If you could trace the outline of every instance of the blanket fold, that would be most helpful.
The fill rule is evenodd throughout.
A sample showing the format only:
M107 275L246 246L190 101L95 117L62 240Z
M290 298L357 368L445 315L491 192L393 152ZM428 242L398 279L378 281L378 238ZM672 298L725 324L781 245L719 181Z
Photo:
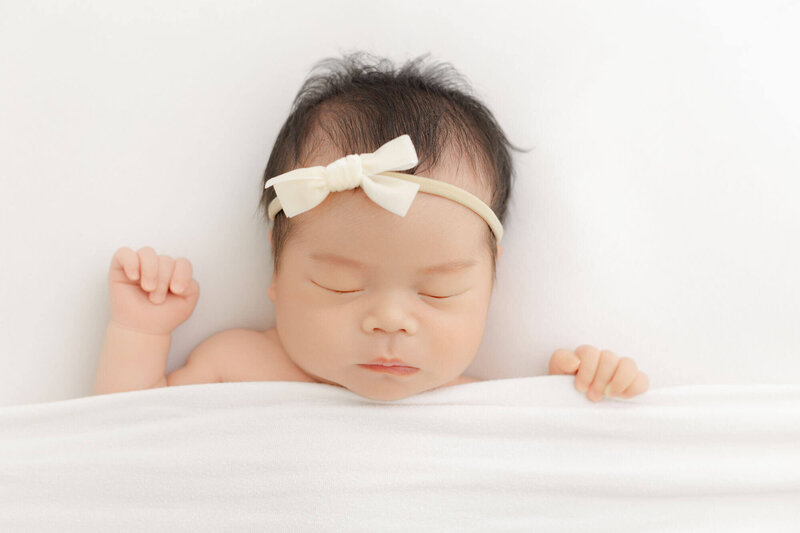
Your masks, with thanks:
M376 402L326 384L283 382L228 383L174 387L0 408L0 531L378 531L718 531L797 531L800 526L800 385L699 385L653 389L631 400L608 399L596 404L575 390L571 376L546 376L478 382L436 390L395 402Z

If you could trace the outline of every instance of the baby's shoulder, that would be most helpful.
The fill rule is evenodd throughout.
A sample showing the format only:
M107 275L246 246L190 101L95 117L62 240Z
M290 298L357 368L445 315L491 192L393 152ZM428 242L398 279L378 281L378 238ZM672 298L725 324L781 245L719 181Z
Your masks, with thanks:
M265 381L314 381L291 361L282 346L274 329L263 331L244 328L235 328L224 331L229 340L229 349L226 353L220 354L222 359L217 366L220 373L222 382Z

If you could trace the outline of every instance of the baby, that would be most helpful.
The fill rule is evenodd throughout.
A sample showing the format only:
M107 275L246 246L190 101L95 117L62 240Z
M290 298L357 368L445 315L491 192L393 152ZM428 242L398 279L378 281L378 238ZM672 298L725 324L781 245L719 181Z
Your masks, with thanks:
M479 381L463 374L478 352L487 319L513 174L510 144L490 111L472 95L466 81L447 64L424 67L424 55L395 71L389 62L358 53L317 64L331 71L308 76L276 141L264 172L262 209L273 225L269 233L273 257L273 276L267 293L275 308L276 327L263 331L238 328L219 332L199 344L189 355L186 365L165 376L171 332L191 316L200 294L189 260L157 254L152 248L119 248L112 258L109 274L111 316L95 379L94 394L191 384L239 381L305 381L342 387L371 400L394 401L433 389ZM575 387L596 402L609 395L626 399L646 391L649 381L632 360L584 344L574 351L559 349L551 356L549 374L576 374Z

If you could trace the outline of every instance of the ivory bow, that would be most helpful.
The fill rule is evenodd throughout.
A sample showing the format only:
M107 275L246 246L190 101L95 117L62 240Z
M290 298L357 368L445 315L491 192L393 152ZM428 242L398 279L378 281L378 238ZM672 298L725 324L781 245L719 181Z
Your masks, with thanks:
M380 175L381 172L410 169L418 164L417 154L409 135L404 134L386 143L374 152L357 155L347 155L325 166L317 166L296 169L272 178L266 182L265 189L274 185L276 194L287 217L292 217L309 210L321 203L331 193L361 187L370 199L387 210L404 217L411 205L420 186L419 184L389 176Z

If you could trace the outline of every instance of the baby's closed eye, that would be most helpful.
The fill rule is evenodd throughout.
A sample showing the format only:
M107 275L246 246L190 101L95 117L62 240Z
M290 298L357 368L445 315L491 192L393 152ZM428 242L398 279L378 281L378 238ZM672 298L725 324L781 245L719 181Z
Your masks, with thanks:
M358 292L362 289L349 289L351 290L343 289L335 289L328 287L324 286L313 281L312 282L313 284L325 290L337 293L344 294Z
M436 291L418 292L422 296L437 299L446 299L461 295L468 291L469 289L458 291ZM312 280L312 283L324 290L339 294L352 294L362 292L364 289L353 289L333 288L325 286Z

